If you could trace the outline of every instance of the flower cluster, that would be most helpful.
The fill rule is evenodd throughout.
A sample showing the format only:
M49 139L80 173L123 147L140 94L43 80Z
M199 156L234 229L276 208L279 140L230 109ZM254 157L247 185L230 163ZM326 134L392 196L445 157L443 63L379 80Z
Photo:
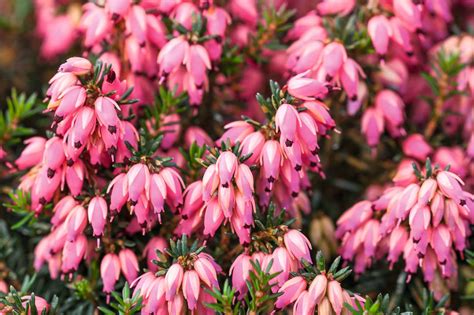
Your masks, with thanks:
M55 312L57 301L50 304L24 291L16 298L7 289L33 267L41 279L49 274L57 288L75 296L58 306L63 313L80 303L82 310L96 308L107 314L182 314L186 313L269 314L282 311L296 314L401 313L392 304L416 302L417 306L435 312L444 307L442 293L455 288L458 273L463 275L474 216L474 66L474 38L468 32L472 27L472 0L318 1L282 0L111 0L83 1L35 0L36 32L42 41L40 54L52 62L75 43L76 56L65 60L45 87L45 104L14 92L0 112L0 204L8 210L0 216L0 282L0 303L23 315L35 301L39 311ZM395 289L393 300L362 298L352 291L374 296L375 291ZM339 251L340 257L327 270L321 253L312 260L313 248L330 256ZM467 304L468 284L465 291L455 295L451 302ZM343 288L340 282L350 274L352 262L357 276ZM386 266L387 285L373 281ZM48 298L42 285L49 289L50 284L42 280L37 292ZM419 288L425 285L435 293L421 295ZM0 62L10 55L0 48ZM340 258L348 265L339 270Z
M264 112L268 112L268 120L264 125L252 120L236 121L225 126L226 131L216 143L221 144L229 140L231 144L240 144L241 155L249 157L243 162L250 166L256 165L260 170L255 182L260 205L268 206L272 193L278 204L294 213L299 199L305 199L303 190L310 187L307 172L312 171L320 172L320 167L318 137L327 135L329 131L335 128L335 122L331 117L325 104L316 100L304 100L292 97L293 93L289 82L288 88L289 94L284 92L272 83L274 93L271 101L260 98ZM309 95L314 94L315 88L307 87ZM303 77L291 80L305 80Z
M355 307L354 299L362 299L358 296L351 297L349 293L341 287L340 282L350 274L351 270L347 267L337 270L339 266L340 256L334 261L329 270L326 270L325 264L320 251L316 257L316 267L306 263L304 267L304 274L294 276L283 284L278 291L281 293L275 304L276 309L284 309L289 305L294 303L293 312L296 314L313 314L317 310L318 314L348 314L345 304Z
M423 272L425 281L432 282L437 271L444 277L452 277L456 272L455 250L462 253L467 244L467 239L470 234L469 224L473 223L474 203L473 196L462 189L462 180L454 173L434 167L428 162L423 175L414 163L415 175L409 180L398 182L392 187L387 188L380 197L373 201L361 201L348 210L339 218L337 234L342 240L341 254L344 259L355 260L355 272L361 273L376 260L386 256L391 265L397 262L402 253L405 264L405 271L413 275L420 265Z
M182 239L170 244L170 248L163 253L158 253L159 260L155 261L158 266L158 270L156 273L150 272L145 273L138 278L132 285L136 293L143 297L144 303L144 307L142 311L146 314L155 314L165 312L172 314L182 314L185 310L194 311L204 314L208 314L209 310L205 308L205 303L211 303L215 300L207 291L208 289L217 288L219 287L217 276L221 271L221 269L210 255L203 252L204 247L198 247L196 242L190 247L187 246L187 238L183 237Z
M137 144L137 132L131 123L119 118L120 104L129 102L125 100L126 92L118 94L122 86L111 68L100 63L93 70L91 63L86 59L73 57L60 66L59 72L51 80L47 94L49 98L48 111L54 111L54 120L52 127L55 135L47 140L40 137L36 137L26 140L27 146L16 162L17 167L21 170L33 167L29 173L23 177L20 187L25 191L31 191L32 209L40 212L44 205L50 201L58 188L64 189L64 182L74 197L81 193L84 182L89 174L86 167L99 165L108 166L114 161L120 162L131 156L126 146L126 142L132 146Z

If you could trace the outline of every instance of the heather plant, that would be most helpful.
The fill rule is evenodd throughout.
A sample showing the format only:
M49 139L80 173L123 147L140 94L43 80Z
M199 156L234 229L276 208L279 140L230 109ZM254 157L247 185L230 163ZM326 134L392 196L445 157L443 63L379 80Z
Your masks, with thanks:
M316 0L189 0L7 1L0 17L0 37L15 38L29 49L0 46L0 60L11 58L11 68L24 61L38 60L39 65L26 64L7 84L26 90L5 95L0 112L0 314L378 314L472 314L472 305L474 197L474 3L469 0L375 0L364 1ZM32 16L33 24L17 22L17 16ZM34 41L21 40L28 28Z

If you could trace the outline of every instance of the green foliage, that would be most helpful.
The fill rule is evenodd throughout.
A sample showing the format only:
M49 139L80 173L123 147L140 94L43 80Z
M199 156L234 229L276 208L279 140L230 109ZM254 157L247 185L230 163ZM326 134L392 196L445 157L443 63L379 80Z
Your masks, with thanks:
M44 315L51 315L58 314L58 298L54 296L48 308L43 310L40 314L38 310L37 310L35 302L36 298L34 293L28 294L30 291L32 286L36 279L36 274L31 277L27 275L24 279L23 283L21 287L20 291L18 291L11 285L8 294L0 293L0 310L9 314L20 315L26 314L37 315L39 314Z
M12 88L11 96L6 101L7 105L6 110L2 112L0 110L0 144L12 145L20 142L22 137L30 136L36 133L33 128L23 127L20 122L41 112L44 108L38 105L37 102L36 95L32 94L28 98L25 93L18 94L16 90Z
M226 279L223 286L222 290L215 288L206 291L217 300L215 303L206 303L205 306L213 310L219 314L232 314L236 315L241 313L241 301L237 300L236 291L229 283L228 279Z
M251 261L253 269L249 274L249 280L246 281L248 292L245 298L245 301L248 311L258 314L263 314L270 313L274 306L276 299L283 293L272 293L272 288L277 285L276 281L270 281L278 276L281 272L273 273L269 273L273 264L273 259L270 261L265 269L263 269L258 261Z
M138 314L143 306L142 304L143 298L138 292L132 296L130 288L126 281L121 295L115 291L111 293L111 294L115 301L110 303L109 307L105 307L99 306L98 308L103 314L108 315L113 315L117 314L122 315L129 315Z

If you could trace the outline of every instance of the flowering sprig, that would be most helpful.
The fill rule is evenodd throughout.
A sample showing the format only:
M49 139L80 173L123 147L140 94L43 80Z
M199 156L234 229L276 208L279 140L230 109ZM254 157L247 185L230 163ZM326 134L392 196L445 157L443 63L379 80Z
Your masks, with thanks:
M35 295L34 293L28 294L31 290L33 284L36 280L36 274L32 277L26 276L19 291L12 286L10 286L8 294L0 293L0 312L7 314L22 315L22 314L41 315L53 315L58 314L58 297L54 296L50 304L43 298Z
M112 315L116 314L125 315L131 315L139 313L142 308L142 304L143 298L138 294L131 296L131 291L128 283L126 282L123 287L121 296L115 291L111 293L115 301L110 303L108 307L99 306L98 309L106 315Z
M307 261L303 260L303 268L295 272L291 273L292 277L283 284L278 290L281 294L275 303L276 309L284 309L289 305L294 303L293 310L295 314L313 314L317 307L318 313L324 314L334 312L339 315L344 308L344 304L355 305L355 300L360 299L357 295L351 297L347 291L342 288L340 282L351 273L350 267L348 266L338 270L341 259L341 256L335 259L328 269L321 251L316 254L314 265Z
M134 295L139 295L143 297L143 312L150 313L167 310L171 313L180 313L186 309L191 311L204 312L207 303L215 302L213 297L208 293L214 288L219 288L217 277L221 271L220 267L209 254L203 252L205 246L199 247L197 241L188 247L188 238L184 235L178 242L171 241L169 249L165 249L165 253L157 253L158 258L154 263L159 267L156 273L148 272L139 277L131 284L134 289Z

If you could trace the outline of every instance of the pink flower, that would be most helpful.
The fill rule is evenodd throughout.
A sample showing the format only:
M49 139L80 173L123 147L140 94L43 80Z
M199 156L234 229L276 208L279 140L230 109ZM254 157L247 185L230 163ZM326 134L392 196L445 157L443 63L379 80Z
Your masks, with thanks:
M306 261L311 263L312 261L310 253L311 244L307 238L302 233L297 230L290 229L284 236L284 243L286 248L291 256L299 263L301 262L301 259L305 259Z
M364 113L361 124L362 124L362 132L365 136L367 142L369 146L374 147L379 143L380 137L384 129L384 124L383 115L381 111L376 108L368 108Z
M282 309L296 301L296 300L306 288L307 285L305 279L300 276L296 276L285 282L278 291L284 293L278 297L275 303L275 307L278 309Z
M78 57L71 57L66 60L66 62L60 65L59 70L61 72L68 72L79 76L82 75L89 73L92 69L93 67L90 61L84 58Z
M34 298L35 299L34 306L35 307L38 314L42 314L43 312L47 313L50 307L47 301L43 298L35 295ZM26 304L31 301L31 297L30 295L26 295L21 298L23 307L26 307ZM31 314L31 309L29 309L28 314Z
M71 211L66 218L65 223L64 223L67 227L67 240L71 242L77 239L78 236L83 233L87 225L87 213L83 206L77 205Z
M327 94L328 90L325 84L318 81L312 78L304 77L307 73L303 73L298 75L291 78L288 82L288 92L293 96L305 100L312 100L316 98L323 98Z
M184 272L183 281L183 293L184 297L187 301L189 310L192 310L196 308L200 293L201 290L200 285L200 281L199 276L197 272L193 270L189 270Z
M168 270L165 277L166 293L166 299L167 301L171 301L179 290L181 286L181 284L183 280L183 269L181 265L177 263L174 263Z
M23 170L38 164L40 163L43 157L43 153L45 148L46 139L39 137L31 137L23 142L27 145L22 152L20 156L15 162L19 170Z
M177 67L184 62L189 50L189 45L187 41L182 37L176 37L171 40L163 47L158 56L158 63L160 66L160 75L165 76L171 72Z
M432 153L432 149L430 145L429 145L421 134L412 134L403 141L402 146L403 151L407 156L412 157L418 160L423 161Z
M405 27L411 31L421 31L421 14L420 10L417 5L410 0L401 0L399 1L395 1L393 5L393 9L396 17L402 22Z
M390 23L388 19L383 15L378 15L371 18L368 23L368 32L377 53L383 59L387 52L390 38L392 35L392 31Z
M103 283L103 291L109 295L114 289L115 284L118 280L120 276L120 261L118 256L112 253L108 253L110 254L105 255L101 262L100 269L101 276Z
M298 114L297 110L292 105L286 104L281 104L276 113L275 118L276 130L281 132L281 141L287 146L291 146L295 140L298 128L301 124Z
M138 261L136 256L134 252L132 250L128 249L123 249L119 252L119 256L120 264L122 272L126 279L128 283L132 283L137 277L139 269Z
M70 242L65 242L62 252L61 270L64 274L71 273L75 272L78 268L80 263L84 257L86 253L87 245L87 240L84 235L80 235L74 241Z
M88 210L88 218L89 222L92 226L93 230L93 235L97 237L103 235L104 227L105 227L108 209L107 204L104 198L97 196L91 199L89 203Z
M328 15L337 14L346 15L352 11L355 5L355 1L353 0L343 1L345 0L324 0L318 4L317 7L317 11L322 15Z
M251 257L244 253L237 256L230 268L229 272L232 276L232 287L236 289L239 297L242 298L245 293L247 292L247 288L246 281L249 277L249 274L252 269L251 261Z

